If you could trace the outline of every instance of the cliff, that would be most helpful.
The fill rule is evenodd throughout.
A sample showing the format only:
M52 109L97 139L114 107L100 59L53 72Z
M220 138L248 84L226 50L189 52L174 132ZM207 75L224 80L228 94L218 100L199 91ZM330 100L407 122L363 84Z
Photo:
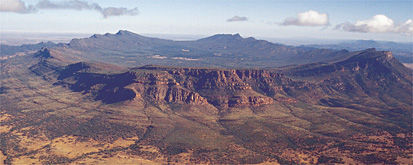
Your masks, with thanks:
M38 74L49 73L54 70L57 76L55 84L65 85L75 91L91 95L94 98L108 104L125 101L131 101L155 104L167 104L172 103L198 105L212 105L219 109L224 110L228 108L245 106L256 107L271 104L275 102L286 103L294 103L298 101L314 104L326 104L337 106L349 105L350 102L338 104L335 100L349 100L357 103L363 100L355 98L370 97L383 101L387 104L395 104L395 99L400 101L408 107L411 94L404 91L412 87L410 71L401 64L388 52L377 51L372 48L364 51L354 52L345 59L336 62L308 64L284 69L228 69L206 68L190 68L155 66L151 65L130 69L126 72L113 74L98 71L110 66L93 64L84 62L71 64L58 69L46 60L43 60L31 70ZM388 92L390 90L399 92Z
M257 71L251 71L207 69L185 68L167 68L143 67L141 68L136 68L124 73L110 75L84 72L75 74L80 70L78 68L73 70L74 74L67 70L60 71L61 75L66 75L59 77L59 84L67 84L72 90L79 91L83 91L92 95L97 99L107 103L111 103L128 100L133 101L143 101L161 103L180 103L201 105L210 104L223 108L229 107L246 106L258 106L273 103L273 98L269 97L254 90L253 87L260 88L256 84L250 85L247 81L254 82L251 80L263 76ZM88 68L85 64L82 66Z

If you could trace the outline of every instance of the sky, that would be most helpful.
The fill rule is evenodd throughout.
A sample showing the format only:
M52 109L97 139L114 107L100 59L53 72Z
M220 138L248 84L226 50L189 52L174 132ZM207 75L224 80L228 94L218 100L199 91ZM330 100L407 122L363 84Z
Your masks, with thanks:
M43 33L86 33L90 34L113 33L119 30L128 30L140 34L174 34L197 35L205 36L224 33L239 33L245 37L286 38L331 39L354 39L383 40L405 42L413 42L413 0L92 0L88 1L84 0L0 0L0 32Z

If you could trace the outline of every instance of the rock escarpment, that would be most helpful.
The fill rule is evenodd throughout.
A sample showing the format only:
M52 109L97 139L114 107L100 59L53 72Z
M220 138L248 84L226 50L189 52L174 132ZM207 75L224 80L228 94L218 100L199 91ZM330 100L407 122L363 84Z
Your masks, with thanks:
M127 73L133 76L133 82L125 87L126 88L134 91L137 95L136 99L141 99L158 102L178 103L195 104L203 105L204 104L208 104L207 99L201 96L197 92L189 90L183 87L172 78L169 74L162 72L131 71Z
M274 71L258 70L213 69L191 68L173 68L150 66L140 67L121 74L103 74L84 72L80 69L74 69L72 73L67 70L61 70L58 83L67 85L73 90L91 94L96 99L101 100L107 103L113 103L121 101L136 100L160 103L176 103L202 105L209 104L222 108L245 106L259 106L273 103L275 93L285 93L282 85L288 85L292 81L281 74ZM82 63L82 67L89 68L86 63Z
M96 99L108 104L126 101L137 101L155 104L171 103L197 105L205 105L209 104L221 109L246 106L254 107L271 104L277 102L294 103L298 101L315 104L325 104L336 99L352 99L355 95L373 97L393 103L390 98L397 98L407 104L412 96L401 91L411 88L411 80L410 71L392 57L391 52L381 52L370 49L365 51L355 52L347 58L340 61L329 63L317 63L281 69L230 69L166 67L150 65L131 69L123 73L113 74L97 71L105 65L96 66L85 62L72 64L59 68L44 60L31 69L37 74L48 73L54 70L57 78L56 84L61 84L67 86L75 91L89 94ZM400 93L387 92L389 88Z

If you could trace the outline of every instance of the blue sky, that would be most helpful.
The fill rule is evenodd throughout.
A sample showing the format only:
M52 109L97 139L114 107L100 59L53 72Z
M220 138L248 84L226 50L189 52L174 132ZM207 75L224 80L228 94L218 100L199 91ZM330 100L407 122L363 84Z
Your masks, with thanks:
M93 0L89 1L77 0L46 0L52 5L44 7L37 5L41 0L0 0L1 32L25 32L84 33L112 33L124 29L139 33L209 35L220 33L239 33L243 36L283 38L346 39L366 39L400 41L412 41L413 24L411 20L413 16L413 0L405 0L401 1L393 0L298 0L115 0ZM82 10L63 7L70 1L83 2L90 5L95 3L103 9L82 8ZM25 4L25 9L13 8L12 3ZM104 12L106 8L112 8L123 13ZM236 21L227 21L236 16ZM60 4L60 7L51 6Z

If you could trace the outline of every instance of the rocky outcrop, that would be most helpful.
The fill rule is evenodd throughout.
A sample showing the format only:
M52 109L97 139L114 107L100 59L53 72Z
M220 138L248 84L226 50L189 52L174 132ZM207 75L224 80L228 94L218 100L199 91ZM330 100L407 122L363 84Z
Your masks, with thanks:
M161 102L174 103L179 103L192 104L203 105L208 104L207 99L201 96L197 93L181 87L176 85L172 86L164 85L146 85L138 83L130 84L127 88L134 90L137 94L137 98L135 99L144 99L159 103Z
M52 57L48 48L44 47L42 48L34 54L34 57L43 58L47 59L48 58L52 58Z
M59 84L65 84L75 91L82 91L85 93L89 93L97 99L107 103L111 103L128 100L132 101L135 100L162 103L172 103L202 105L211 104L220 108L247 106L259 106L273 103L274 99L266 94L258 91L269 88L276 90L283 91L281 86L282 80L281 75L269 71L257 70L237 70L215 69L187 68L166 68L149 66L140 68L132 69L126 73L109 75L84 72L84 65L78 64L71 64L60 71ZM267 85L274 85L270 87L263 87Z
M273 103L273 99L253 92L251 85L242 81L236 73L236 70L197 69L193 68L178 69L170 68L143 67L135 70L134 73L136 77L136 82L129 87L135 90L144 98L148 98L155 101L165 101L169 103L205 104L208 104L208 99L212 105L223 107L250 106L258 106ZM234 92L242 95L240 96L234 96ZM150 70L148 71L142 73L142 70ZM243 93L248 91L248 93Z
M231 98L230 97L228 104L229 107L248 106L259 106L268 104L272 104L274 100L273 99L269 97L257 96L235 96Z
M258 70L246 70L224 69L214 69L192 68L171 68L152 66L146 66L136 69L139 70L161 71L165 74L168 74L174 80L169 80L168 83L174 83L184 88L192 91L196 91L201 96L206 98L210 104L223 108L245 106L259 106L273 103L273 98L269 97L266 93L262 93L260 88L265 89L269 88L274 89L272 93L273 93L277 90L281 90L280 83L281 85L281 75L270 71ZM265 85L275 85L271 87ZM267 81L267 83L261 82L262 81ZM167 84L165 80L163 84ZM261 91L259 93L255 90ZM268 83L272 81L272 84Z

